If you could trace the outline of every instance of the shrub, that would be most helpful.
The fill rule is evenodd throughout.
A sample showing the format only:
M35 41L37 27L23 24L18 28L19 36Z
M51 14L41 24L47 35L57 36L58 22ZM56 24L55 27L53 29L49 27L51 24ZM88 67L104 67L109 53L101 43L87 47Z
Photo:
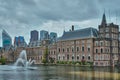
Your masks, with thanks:
M0 60L0 61L3 66L6 62L6 58L2 57Z
M87 64L85 60L82 60L82 65L86 65Z
M78 63L74 64L77 66L80 66L80 64Z

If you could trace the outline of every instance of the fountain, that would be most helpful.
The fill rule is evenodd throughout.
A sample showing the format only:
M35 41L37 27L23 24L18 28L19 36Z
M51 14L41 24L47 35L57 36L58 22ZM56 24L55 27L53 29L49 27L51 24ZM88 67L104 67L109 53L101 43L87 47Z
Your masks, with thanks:
M24 51L23 49L20 53L20 54L18 58L14 64L15 65L0 65L0 71L5 71L18 70L22 70L20 71L27 70L33 70L38 68L36 67L30 66L36 61L34 60L29 59L27 62L27 57L25 49Z
M24 50L22 50L19 56L14 65L15 66L19 66L28 67L32 65L35 61L36 60L31 60L31 57L27 62L27 58L26 51Z

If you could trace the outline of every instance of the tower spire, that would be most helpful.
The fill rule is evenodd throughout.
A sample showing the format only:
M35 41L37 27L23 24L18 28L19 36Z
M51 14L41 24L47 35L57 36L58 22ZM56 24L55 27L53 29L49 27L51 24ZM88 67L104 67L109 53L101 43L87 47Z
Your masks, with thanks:
M106 20L105 11L103 14L101 25L106 25L107 24Z

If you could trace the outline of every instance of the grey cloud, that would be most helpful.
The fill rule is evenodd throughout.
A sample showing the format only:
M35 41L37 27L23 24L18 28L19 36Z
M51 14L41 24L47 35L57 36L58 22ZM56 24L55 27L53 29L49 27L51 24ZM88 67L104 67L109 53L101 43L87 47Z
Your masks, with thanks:
M118 0L112 1L114 0L0 0L0 25L2 25L2 28L6 29L12 36L14 39L14 36L20 35L24 35L28 41L30 30L34 29L38 29L38 32L40 29L47 28L49 27L44 27L45 26L49 26L47 23L47 22L51 21L59 23L56 25L58 26L50 26L48 29L55 28L55 31L59 26L63 26L65 25L58 22L62 21L64 22L68 21L75 22L75 21L80 22L88 20L91 20L101 18L101 16L104 10L104 8L109 9L111 9L111 14L116 14L114 13L117 11L119 15L120 9L117 5L119 5L120 1ZM62 28L61 33L63 29L64 28ZM46 24L47 25L43 25L45 24L46 22ZM113 16L115 15L111 15Z
M16 20L20 22L21 23L32 24L36 24L37 21L41 22L41 19L44 23L44 21L49 20L53 20L57 21L62 20L70 20L75 21L76 19L76 21L80 20L79 21L93 18L97 17L97 15L99 11L98 11L99 9L97 8L95 3L93 2L95 1L85 0L78 0L72 1L74 0L69 0L68 2L65 0L58 0L60 1L54 0L49 0L51 1L47 0L2 0L0 1L4 4L2 5L0 5L1 8L4 8L4 12L3 10L2 13L0 13L1 16L4 16L4 18L9 19Z

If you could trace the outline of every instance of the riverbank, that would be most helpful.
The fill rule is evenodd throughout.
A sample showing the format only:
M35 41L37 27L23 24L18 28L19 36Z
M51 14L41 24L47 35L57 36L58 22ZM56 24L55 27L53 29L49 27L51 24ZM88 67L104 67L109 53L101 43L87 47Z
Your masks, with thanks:
M94 67L91 65L81 65L69 64L60 64L50 63L42 64L44 63L40 64L34 64L34 66L72 66L85 67Z

